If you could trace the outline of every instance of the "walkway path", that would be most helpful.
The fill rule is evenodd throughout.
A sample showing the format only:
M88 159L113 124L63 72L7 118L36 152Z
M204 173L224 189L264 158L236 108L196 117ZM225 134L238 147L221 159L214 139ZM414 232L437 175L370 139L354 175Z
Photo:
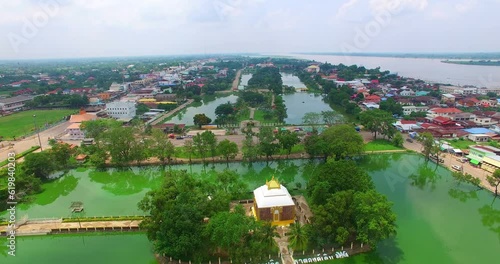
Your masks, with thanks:
M252 120L254 119L255 109L256 108L250 108L250 110L249 119Z
M30 223L23 225L19 226L16 230L16 235L44 234L52 232L67 231L97 231L106 229L107 230L122 230L137 229L142 220L126 220L122 221L105 221L83 222L68 222L64 223L62 222L48 221L44 223ZM0 226L0 233L6 232L8 226Z
M193 99L189 99L188 101L174 109L168 112L164 113L157 118L153 121L152 120L151 125L155 125L159 123L165 119L175 114L186 107L194 101Z

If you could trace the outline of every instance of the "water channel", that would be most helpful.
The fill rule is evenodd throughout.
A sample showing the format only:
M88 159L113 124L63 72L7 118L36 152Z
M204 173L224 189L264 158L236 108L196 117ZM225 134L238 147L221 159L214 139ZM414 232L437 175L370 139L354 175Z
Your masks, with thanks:
M500 250L500 200L494 201L491 193L465 184L457 185L451 176L451 172L432 163L425 163L421 155L399 153L398 154L368 155L360 163L371 175L378 191L386 195L394 204L393 208L398 218L398 237L381 242L375 251L332 263L497 263ZM142 214L137 209L137 203L147 191L158 187L161 182L162 174L160 167L144 167L125 170L111 169L100 171L93 169L80 169L72 170L61 178L50 183L44 184L44 192L36 196L34 202L28 205L20 205L17 213L18 219L27 214L30 218L45 217L63 217L69 215L68 207L71 201L79 200L85 203L86 216L101 215L127 215ZM0 263L31 263L35 261L42 263L81 263L100 262L104 259L106 263L149 263L152 259L151 246L144 234L126 234L119 235L107 235L18 237L18 257L9 257L4 251L0 256ZM238 172L251 190L261 185L273 175L285 182L293 189L298 181L305 187L309 176L317 164L306 160L289 160L269 163L255 163L251 166L240 163L229 164L229 168ZM173 166L172 169L186 169L193 172L200 173L200 177L211 177L213 171L225 169L227 164L216 164L205 167L201 165L185 165Z

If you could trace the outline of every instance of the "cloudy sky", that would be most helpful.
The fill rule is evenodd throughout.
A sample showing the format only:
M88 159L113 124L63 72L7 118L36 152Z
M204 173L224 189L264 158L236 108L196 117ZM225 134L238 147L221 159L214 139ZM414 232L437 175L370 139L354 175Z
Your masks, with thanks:
M0 59L89 57L221 53L346 52L490 52L499 51L500 33L500 0L337 0L333 1L317 0L116 0L16 0L0 2Z

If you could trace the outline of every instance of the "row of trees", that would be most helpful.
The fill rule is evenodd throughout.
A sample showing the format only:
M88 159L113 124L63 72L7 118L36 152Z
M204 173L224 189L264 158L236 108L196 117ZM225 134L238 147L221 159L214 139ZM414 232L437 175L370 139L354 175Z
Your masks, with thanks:
M226 170L226 171L216 173L214 181L205 180L184 171L167 171L162 187L154 191L150 191L139 204L140 209L151 215L141 223L141 227L146 228L148 237L153 243L156 253L182 260L191 260L196 262L205 261L214 257L227 256L235 263L264 260L269 254L277 252L277 246L273 238L277 236L276 227L272 227L270 223L258 222L245 215L244 209L239 205L230 213L229 206L231 200L241 199L247 188L240 180L236 172Z
M82 107L88 105L89 101L88 97L84 94L83 96L75 94L71 95L61 94L49 94L51 95L36 96L33 100L26 103L26 107L36 108L39 107L66 107L77 108Z

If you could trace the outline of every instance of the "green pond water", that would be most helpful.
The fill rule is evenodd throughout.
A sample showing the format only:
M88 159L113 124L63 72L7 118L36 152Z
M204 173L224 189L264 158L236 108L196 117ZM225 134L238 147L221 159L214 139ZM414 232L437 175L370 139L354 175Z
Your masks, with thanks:
M398 234L396 238L381 242L376 250L370 253L335 261L335 263L498 263L500 248L500 201L494 201L491 192L476 189L466 184L458 185L454 182L449 171L432 163L425 164L420 155L397 153L399 154L368 155L359 164L368 170L373 179L377 189L388 197L394 204L394 210L398 217ZM47 217L64 217L70 215L68 207L72 201L83 201L86 216L119 215L143 214L137 208L137 202L151 189L160 186L163 170L159 167L145 167L126 170L111 169L104 171L89 169L72 170L62 178L44 185L45 192L36 196L35 200L30 205L20 205L17 214L18 219L27 214L30 218ZM31 261L13 262L19 259L6 256L6 251L0 257L0 263L30 263L38 258L45 251L49 256L41 259L51 261L52 252L60 254L60 258L52 263L74 263L74 255L89 262L106 258L108 261L97 263L148 263L152 258L150 245L144 234L107 235L68 236L18 237L18 258ZM229 164L230 169L237 170L251 190L261 185L273 175L285 182L292 189L299 181L305 188L308 177L316 167L316 163L304 160L274 162L270 163L254 163L251 167L238 163ZM194 172L203 172L201 177L213 177L212 171L226 169L226 164L204 167L200 165L186 166L173 166L173 169L184 169ZM113 245L111 250L96 255L94 248L83 243L93 239L97 245ZM128 248L132 248L137 261L123 261L121 253L129 254ZM41 263L50 263L46 261L37 261ZM123 248L122 252L115 248Z
M153 253L152 247L145 234L141 233L97 233L99 234L69 235L35 236L21 237L17 238L16 256L5 255L8 253L2 250L0 257L0 263L25 264L32 263L51 264L61 264L65 263L78 264L122 263L139 264L149 264L156 263Z

